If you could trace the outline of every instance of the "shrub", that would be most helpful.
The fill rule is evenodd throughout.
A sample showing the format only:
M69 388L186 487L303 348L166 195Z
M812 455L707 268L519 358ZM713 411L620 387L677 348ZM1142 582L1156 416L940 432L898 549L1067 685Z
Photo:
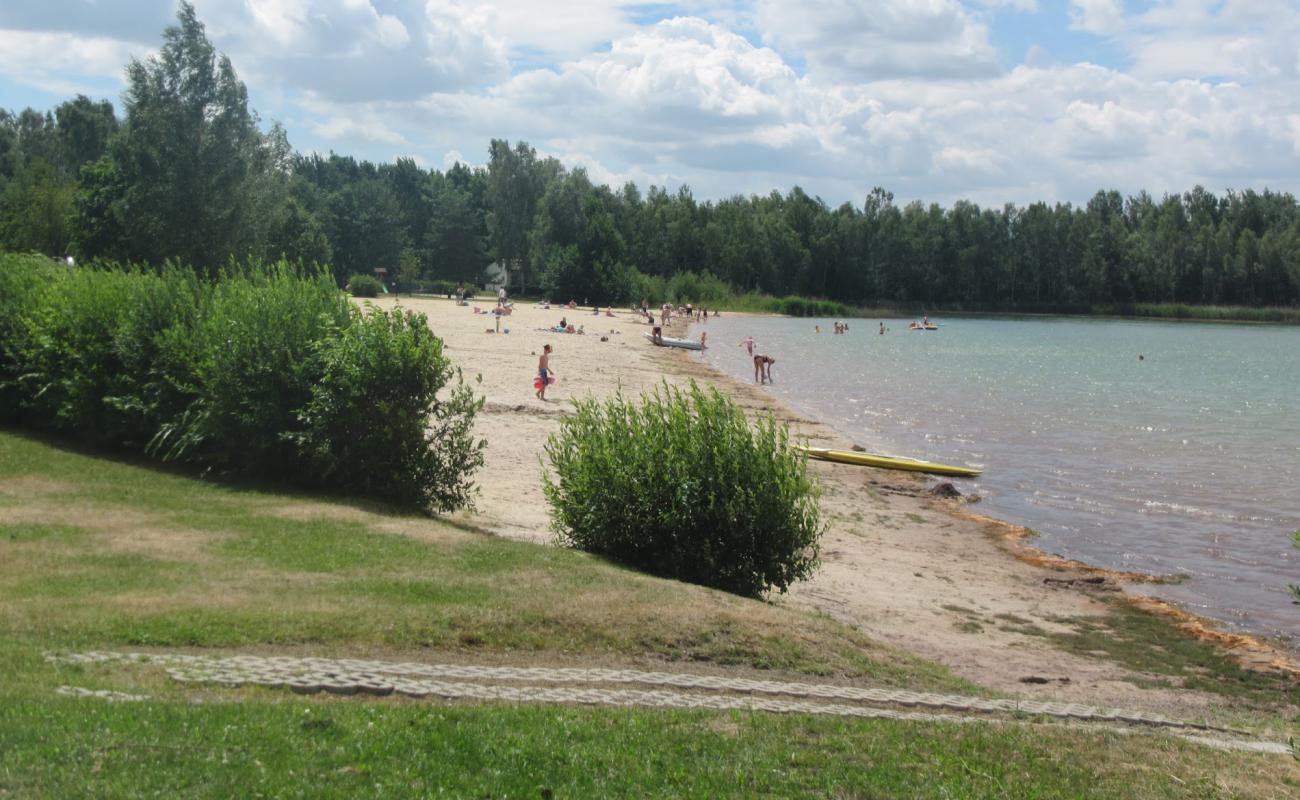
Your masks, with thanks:
M808 577L815 566L821 527L816 488L807 475L806 456L790 447L787 427L767 417L751 427L740 408L715 389L703 390L693 382L686 393L665 385L635 405L618 396L602 405L593 400L576 402L576 413L562 420L559 431L549 438L545 449L550 469L542 475L554 527L562 543L611 558L652 573L756 597L774 588L784 592L793 581Z
M18 420L23 397L17 382L25 366L23 353L29 345L31 333L26 317L30 309L41 305L40 298L64 267L43 256L0 253L0 421Z
M372 298L378 297L383 291L383 285L377 278L367 275L352 275L348 283L352 296Z
M302 273L284 262L266 267L226 271L216 282L205 285L198 315L186 341L174 341L166 358L180 383L192 386L194 401L169 425L165 425L155 444L164 458L191 461L214 469L258 476L291 475L302 470L291 436L301 429L296 412L309 401L321 370L314 360L316 343L346 326L358 313L324 272Z
M41 427L56 430L84 429L88 439L100 443L112 441L122 423L106 398L124 395L131 378L124 371L116 348L117 332L132 304L132 297L138 289L138 275L115 276L98 270L70 269L55 277L33 305L21 312L22 337L14 346L13 356L21 366L12 386L19 392L24 413Z
M420 281L417 288L424 293L454 297L458 286L463 286L465 290L465 297L470 298L477 287L469 283L463 284L453 280L437 279Z
M471 473L482 463L481 447L469 434L478 404L459 379L444 401L437 398L454 373L422 316L363 313L341 295L328 271L303 271L285 263L229 268L212 282L177 264L160 269L70 268L47 261L0 255L0 417L34 427L55 429L102 446L187 462L200 468L315 487L358 488L374 497L449 510L469 502Z
M668 293L670 298L679 303L691 303L697 305L713 305L734 296L734 292L729 285L709 272L696 273L688 271L674 275L668 282Z
M484 441L472 436L473 417L482 406L442 354L442 342L431 333L424 314L373 309L340 331L317 342L316 358L322 371L307 405L298 413L307 430L293 436L313 471L326 485L357 489L366 495L448 511L470 504L472 486L468 478L483 462ZM454 376L457 380L444 400L437 397Z
M627 274L628 288L626 292L631 305L638 306L642 299L646 299L651 306L658 306L668 298L668 283L664 277L655 275L647 275L632 267Z

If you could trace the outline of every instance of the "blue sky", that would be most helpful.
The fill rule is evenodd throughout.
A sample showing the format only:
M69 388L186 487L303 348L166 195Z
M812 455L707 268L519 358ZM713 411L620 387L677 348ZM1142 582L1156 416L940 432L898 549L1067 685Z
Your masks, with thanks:
M789 189L796 184L834 204L860 201L873 186L884 186L901 201L1083 202L1100 188L1175 193L1201 183L1214 191L1264 187L1300 193L1300 4L1295 0L827 0L811 4L757 0L686 0L671 4L584 0L556 3L516 0L195 0L215 46L230 56L264 122L278 119L299 151L338 152L382 162L406 155L429 167L483 162L490 138L521 139L604 182L690 187L700 199ZM48 109L79 92L120 102L123 68L129 57L148 58L176 13L174 0L9 0L0 7L0 107Z

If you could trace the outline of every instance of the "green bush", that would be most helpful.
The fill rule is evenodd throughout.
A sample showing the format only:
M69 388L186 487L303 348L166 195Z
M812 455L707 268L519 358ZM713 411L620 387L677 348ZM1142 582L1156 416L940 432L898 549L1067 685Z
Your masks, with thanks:
M299 428L297 413L309 400L322 371L314 356L317 344L348 325L358 312L337 290L333 280L323 272L302 273L283 263L244 271L227 271L214 283L206 284L195 320L185 340L168 342L173 348L165 358L179 382L191 387L192 403L164 427L154 446L167 458L189 461L225 472L272 477L301 470L301 461L291 437ZM313 475L311 484L320 485Z
M109 399L129 393L128 385L135 377L125 373L116 345L117 334L132 306L133 295L138 291L137 275L125 275L121 279L97 270L71 269L55 277L36 302L22 312L23 337L14 344L14 358L21 366L13 387L19 391L24 411L42 428L56 430L85 429L86 437L96 443L111 442L122 423Z
M632 267L627 273L628 288L626 293L632 306L638 307L642 299L646 299L649 305L653 307L659 307L668 297L668 286L667 281L664 277L655 275L647 275Z
M22 353L28 346L31 334L26 318L26 311L41 304L40 297L52 284L59 271L66 268L43 256L0 253L0 421L17 421L21 410L22 396L17 383L25 364Z
M690 271L675 274L668 282L668 294L670 299L680 304L689 303L696 305L712 306L734 296L734 292L728 284L711 273L706 271L698 274Z
M740 408L715 389L704 390L693 383L686 393L665 385L635 405L618 396L602 405L594 400L577 401L574 414L561 420L560 430L549 438L545 449L550 468L542 475L554 527L564 544L615 559L651 573L757 597L774 587L783 593L793 581L809 577L816 564L818 540L822 531L816 488L807 475L805 455L789 446L788 428L767 417L751 427Z
M317 362L324 370L312 389L311 401L298 413L307 430L293 437L314 473L328 485L356 489L366 495L428 506L447 512L471 503L470 475L482 465L485 442L472 437L472 419L482 405L442 353L442 342L431 333L423 314L372 309L336 334L317 341ZM454 375L456 383L443 401L437 397Z
M349 280L348 285L352 296L357 297L376 298L383 292L383 285L377 278L367 275L352 275Z
M472 284L443 279L422 280L416 285L419 292L431 294L454 297L458 286L464 286L466 299L471 298L474 292L478 291L478 287Z
M459 379L444 402L436 397L454 376L423 316L363 313L339 293L329 272L281 264L229 268L212 282L177 264L158 269L68 267L41 259L0 255L0 417L31 427L56 430L108 448L141 452L163 460L187 462L201 469L316 487L360 489L373 497L449 510L469 502L471 473L482 463L481 447L471 436L472 420L479 406Z

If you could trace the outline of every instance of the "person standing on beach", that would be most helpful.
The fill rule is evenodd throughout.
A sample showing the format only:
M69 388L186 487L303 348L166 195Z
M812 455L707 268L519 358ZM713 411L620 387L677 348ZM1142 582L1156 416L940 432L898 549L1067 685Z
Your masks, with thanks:
M549 356L552 351L552 345L546 344L543 349L543 352L539 359L538 371L540 379L540 387L536 393L538 399L545 401L545 392L550 379Z
M775 363L775 359L765 354L754 354L755 381L761 383L772 383L771 372L771 365Z

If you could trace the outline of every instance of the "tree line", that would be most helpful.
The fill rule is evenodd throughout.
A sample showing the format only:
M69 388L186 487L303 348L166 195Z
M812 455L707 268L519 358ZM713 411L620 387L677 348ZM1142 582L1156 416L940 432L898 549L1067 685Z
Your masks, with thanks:
M1300 304L1300 208L1291 193L1248 190L1215 194L1201 187L1158 198L1101 190L1085 204L1049 203L982 208L972 202L900 204L883 188L872 189L860 204L829 205L796 186L788 191L697 202L689 190L597 185L583 170L540 155L526 142L490 141L486 166L424 169L410 158L380 165L343 155L296 154L278 124L264 131L229 60L214 50L192 6L183 2L157 56L127 64L122 120L109 103L78 96L51 111L0 112L0 248L158 265L170 259L214 272L232 258L328 263L339 283L381 267L400 284L481 280L489 262L505 264L514 290L605 303L651 299L716 300L720 294L802 295L857 305L894 305L999 310L1062 310L1141 303L1288 306Z

